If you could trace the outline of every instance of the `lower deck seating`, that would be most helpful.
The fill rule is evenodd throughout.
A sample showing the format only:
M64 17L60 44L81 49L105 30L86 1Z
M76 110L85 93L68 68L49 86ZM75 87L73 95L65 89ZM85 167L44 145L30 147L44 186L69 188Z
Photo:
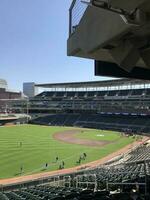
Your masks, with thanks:
M91 189L85 189L85 190L73 188L60 188L45 186L34 186L36 187L27 188L14 191L12 191L0 193L0 199L3 200L135 200L135 197L138 197L137 200L149 200L150 197L148 196L141 195L137 193L132 193L124 192L120 193L120 192L112 194L108 191L107 190L101 191L95 191Z
M150 117L148 116L125 115L102 114L69 114L65 113L63 114L56 114L48 115L44 117L39 117L31 121L31 123L49 125L53 125L55 126L59 125L64 126L77 126L91 128L104 129L117 130L130 129L134 131L143 132L148 133L146 132L150 132Z

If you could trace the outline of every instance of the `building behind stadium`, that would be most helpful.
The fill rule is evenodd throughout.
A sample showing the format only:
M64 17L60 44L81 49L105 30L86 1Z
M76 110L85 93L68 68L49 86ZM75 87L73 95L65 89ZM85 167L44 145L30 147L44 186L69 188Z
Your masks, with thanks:
M21 92L15 92L8 89L8 84L6 80L2 79L0 79L0 99L17 99L21 98Z

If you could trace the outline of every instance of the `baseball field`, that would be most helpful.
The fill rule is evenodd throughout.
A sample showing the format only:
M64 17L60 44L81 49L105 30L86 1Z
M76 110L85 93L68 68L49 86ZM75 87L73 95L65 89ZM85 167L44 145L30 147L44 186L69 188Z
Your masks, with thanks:
M68 127L56 127L33 125L17 125L19 126L0 127L0 179L19 176L33 174L48 171L57 170L61 167L64 168L68 168L94 161L106 156L120 149L135 141L133 137L127 137L118 132L99 130Z

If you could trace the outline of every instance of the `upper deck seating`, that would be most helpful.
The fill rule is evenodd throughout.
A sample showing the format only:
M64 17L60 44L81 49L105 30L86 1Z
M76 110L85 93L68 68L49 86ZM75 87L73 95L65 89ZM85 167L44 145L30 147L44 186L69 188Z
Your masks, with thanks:
M131 95L134 96L140 96L145 94L145 90L143 89L134 89L133 91L132 89Z
M97 97L104 97L107 93L107 91L98 91L97 93Z
M85 98L87 96L87 92L79 92L78 90L77 94L78 98Z
M87 93L87 97L90 98L92 98L97 97L97 92L95 91L88 91Z
M113 91L109 91L107 95L108 96L116 96L118 93L118 91L114 90Z
M39 94L35 97L46 98L53 97L55 94L55 92L43 92Z
M121 90L118 92L118 96L128 96L131 91L129 90Z
M76 92L67 91L67 92L66 96L72 98L74 98L76 94Z

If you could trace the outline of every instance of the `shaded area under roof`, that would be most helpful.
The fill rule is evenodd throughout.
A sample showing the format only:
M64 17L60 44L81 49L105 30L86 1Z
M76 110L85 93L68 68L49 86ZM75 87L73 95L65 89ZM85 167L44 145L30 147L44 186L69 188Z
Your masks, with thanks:
M92 88L97 87L106 87L117 86L132 85L136 85L140 84L138 85L150 84L150 81L148 80L129 79L117 79L113 80L97 81L80 82L74 82L58 83L53 83L39 84L35 84L36 87L47 88L83 88L94 87Z

